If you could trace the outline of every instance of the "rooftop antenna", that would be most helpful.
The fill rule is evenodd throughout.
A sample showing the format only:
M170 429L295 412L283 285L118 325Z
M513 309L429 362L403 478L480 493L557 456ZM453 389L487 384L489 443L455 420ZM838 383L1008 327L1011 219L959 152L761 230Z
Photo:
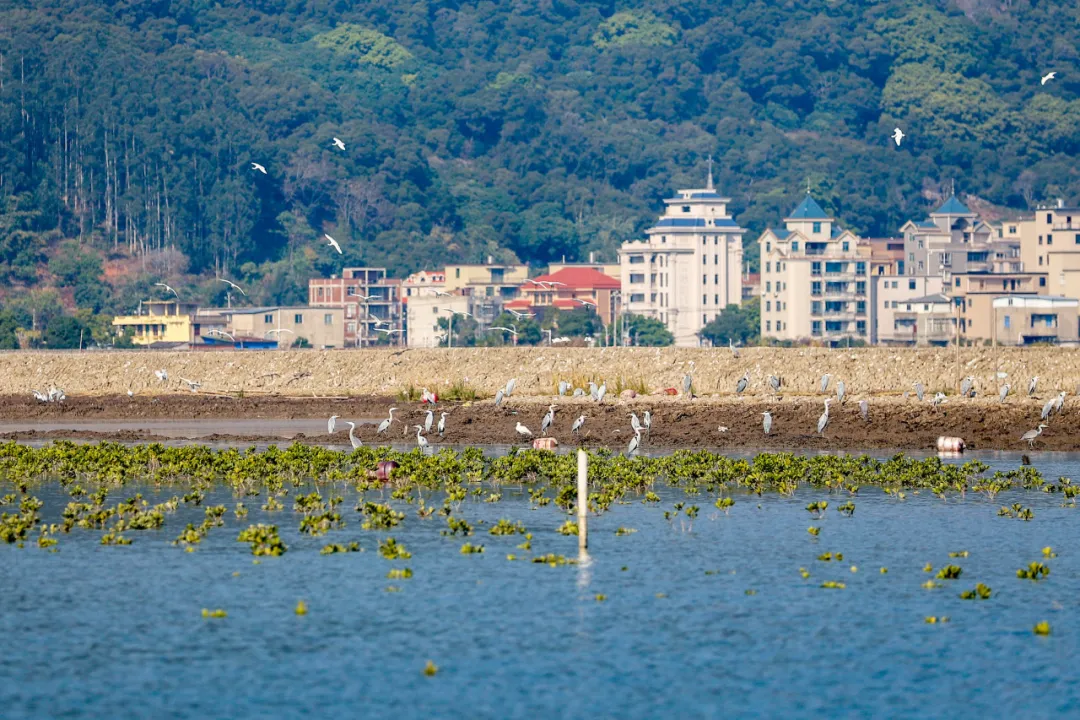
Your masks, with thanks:
M714 190L713 175L712 169L713 167L713 160L711 154L707 159L708 170L707 183L706 190Z

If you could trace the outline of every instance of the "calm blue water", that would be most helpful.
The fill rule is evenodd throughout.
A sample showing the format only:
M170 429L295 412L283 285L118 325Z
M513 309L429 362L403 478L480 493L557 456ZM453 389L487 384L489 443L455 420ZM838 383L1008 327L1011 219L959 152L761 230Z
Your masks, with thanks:
M500 504L468 499L460 514L474 524L484 555L460 555L463 538L439 536L445 519L421 520L402 502L408 519L391 533L361 530L353 493L346 494L347 528L317 539L298 535L299 516L289 511L265 515L250 497L248 518L236 520L230 493L208 495L206 504L227 504L226 527L213 529L195 554L170 545L186 522L201 522L203 508L180 508L161 531L131 532L132 547L101 547L98 533L80 530L60 538L60 553L0 546L0 637L0 715L6 717L563 717L1034 717L1079 713L1077 617L1080 589L1079 509L1060 508L1061 496L1019 492L990 501L970 494L965 501L910 494L903 503L865 487L851 519L834 511L844 499L801 491L795 498L738 496L729 516L715 511L706 495L688 499L703 507L691 529L662 516L683 493L664 491L660 507L628 503L590 521L590 565L553 567L505 559L523 538L490 536L486 529L500 517L521 521L534 533L533 552L576 556L577 539L554 532L565 518L555 507L530 510L526 498L505 488ZM276 522L290 551L255 565L247 545L235 541L239 529L253 522ZM1016 569L1038 559L1047 544L1058 550L1049 578L1037 584L1015 578ZM1044 454L1033 459L1048 478L1080 473L1080 457ZM923 589L925 563L961 565L963 576L936 590ZM414 554L409 561L386 561L377 552L377 541L391 534ZM1036 512L1031 522L995 517L999 506L1019 501ZM55 490L35 493L45 501L45 520L55 519L67 498ZM359 540L365 552L319 556L323 544ZM994 588L988 601L962 601L957 596L980 581ZM831 501L825 519L813 522L804 506L814 498ZM1017 466L1013 456L981 456L1002 469ZM1049 620L1054 634L1037 638L1030 630L1040 620ZM227 619L203 620L201 608L224 608ZM413 568L413 579L387 580L394 567ZM825 551L844 553L843 563L816 561ZM926 625L926 615L948 615L948 624ZM843 581L846 590L821 589L823 580ZM428 659L440 667L434 678L421 673ZM293 614L299 599L308 601L308 616ZM638 529L632 536L615 537L619 525ZM823 529L816 540L805 531L811 523Z

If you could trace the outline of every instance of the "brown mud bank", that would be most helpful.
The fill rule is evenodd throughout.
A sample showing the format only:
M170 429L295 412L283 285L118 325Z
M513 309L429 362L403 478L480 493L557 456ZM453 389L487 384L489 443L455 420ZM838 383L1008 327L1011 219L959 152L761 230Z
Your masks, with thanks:
M991 398L964 400L954 397L938 407L908 397L871 398L868 422L861 419L857 400L832 405L829 424L822 436L815 432L824 397L733 397L696 399L641 397L626 401L611 398L601 405L585 399L513 397L496 408L490 400L467 403L438 403L433 421L446 411L446 434L440 439L433 429L428 439L435 445L528 444L514 429L519 421L539 436L541 421L550 403L556 406L555 421L547 433L566 446L625 448L632 435L630 414L651 411L653 422L646 448L862 450L870 449L933 450L939 435L962 437L971 450L1029 450L1019 436L1037 426L1045 398L1010 397L1004 405ZM32 398L0 396L0 420L8 429L0 437L26 441L64 438L131 442L168 440L160 431L131 429L130 421L166 420L206 421L207 433L196 435L201 442L295 442L348 445L346 419L359 423L356 433L365 444L413 442L415 425L424 423L426 407L385 397L361 397L348 399L259 397L230 398L188 394L151 397L127 396L70 397L63 403L40 403ZM1080 400L1070 397L1036 443L1035 450L1080 450ZM284 420L326 417L340 415L337 432L286 432ZM378 436L375 425L392 406L398 408L390 431ZM764 436L761 415L767 410L774 416L772 434ZM571 434L571 425L580 414L587 418L579 435ZM283 421L280 433L274 429L273 418ZM128 427L111 429L110 422L123 422ZM253 420L259 420L259 431L252 430ZM66 422L83 429L65 429Z

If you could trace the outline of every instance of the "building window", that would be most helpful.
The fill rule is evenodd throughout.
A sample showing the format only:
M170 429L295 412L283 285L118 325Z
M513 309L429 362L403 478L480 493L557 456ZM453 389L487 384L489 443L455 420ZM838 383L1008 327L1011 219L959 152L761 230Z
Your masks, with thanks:
M347 296L357 296L357 286L347 286L346 291Z
M1011 325L1011 319L1009 315L1005 315L1007 316L1004 316L1004 328L1006 329L1010 329Z
M771 271L771 263L766 261L765 272L768 273ZM1077 243L1080 244L1080 235L1077 235Z
M821 223L819 222L813 222L812 227L812 232L815 234L819 234L821 231Z
M333 324L333 314L328 313L324 315L324 325L328 325L328 326Z
M766 293L767 292L771 292L771 281L766 281L765 286Z
M702 283L703 285L707 284L707 275L703 275L702 278Z
M866 302L861 300L856 302L856 314L865 314L866 310Z
M766 321L766 332L771 331L771 321Z
M844 252L848 252L849 250L849 242L847 241L843 241L842 244L842 251Z
M630 255L629 258L629 264L643 264L645 260L643 255Z
M864 335L866 334L866 320L858 320L856 323L856 330L857 334Z
M714 265L718 265L719 263L719 257L718 255L714 255Z
M703 247L706 246L707 242L707 238L704 236L702 236L702 243Z
M771 301L766 301L766 310L767 312L771 311Z
M822 310L822 305L821 301L815 301L817 300L811 302L811 314L816 315L820 315Z
M1047 213L1046 218L1046 223L1048 224L1052 224L1052 215L1051 213Z
M689 206L682 206L682 212L687 213L689 213L691 211L691 207Z
M320 288L317 288L317 298L322 299L324 296L324 290L322 287L318 287Z
M822 285L820 281L813 281L811 287L811 295L821 295Z
M794 253L799 251L799 245L798 241L792 241L791 245L791 249Z
M707 304L707 295L703 294L702 299L702 303L703 305Z
M294 323L298 325L303 323L303 315L298 313L294 315Z
M866 266L865 262L856 262L856 273L862 275L866 273Z
M1039 280L1039 286L1041 287L1045 287L1046 285L1046 278L1044 277L1040 277ZM1041 262L1041 257L1040 260Z
M703 265L707 265L707 255L703 254L702 257L702 261Z
M816 320L812 322L812 335L816 336L820 336L822 334L821 329L821 321Z
M718 294L714 294L714 304L719 305L719 296Z
M765 245L766 245L766 252L771 252L771 242L767 241Z
M1043 256L1039 256L1038 258L1038 262L1039 266L1042 266L1043 264Z
M638 293L634 294L631 294L630 298L630 302L637 303L644 302L645 298L644 293Z
M821 276L821 263L816 261L811 263L811 275L816 276Z
M909 260L910 262L914 262L915 256L914 258L914 253L909 253Z
M1052 245L1052 234L1047 234L1046 239L1046 244L1048 245Z
M644 283L644 273L632 273L629 277L630 283Z
M460 279L461 275L461 269L459 268L455 268L455 277L456 279Z
M1080 234L1076 234L1075 237L1075 244L1080 245Z
M908 282L908 286L909 290L916 290L917 285L915 280L909 280Z
M707 315L703 313L702 318L702 323L703 325L708 323Z
M955 287L960 287L961 282L960 279L961 278L956 278L955 281Z
M266 314L268 315L264 315L264 322L269 324L273 323L273 315L271 314Z
M861 295L866 295L865 288L865 281L857 281L856 284L856 294Z
M719 278L718 274L715 274L714 277L714 284L718 284L719 282Z

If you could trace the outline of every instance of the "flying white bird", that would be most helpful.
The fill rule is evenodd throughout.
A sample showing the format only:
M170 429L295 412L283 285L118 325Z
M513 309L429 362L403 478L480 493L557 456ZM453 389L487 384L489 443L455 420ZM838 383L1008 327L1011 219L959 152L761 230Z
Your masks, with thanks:
M332 142L334 146L343 151L345 150L345 145L343 141L336 137L334 137Z
M172 292L179 301L179 296L173 288L168 285L164 283L156 283L153 285L165 288L168 292Z
M218 281L228 284L233 288L238 291L244 296L246 297L246 294L242 288L238 285L233 282L223 278L217 278Z
M517 331L511 328L500 326L493 326L487 329L490 330L498 330L507 332L511 333L515 338L518 334Z
M265 175L267 174L266 168L262 165L254 162L252 162L252 169L260 172Z
M1055 79L1056 75L1056 71L1052 71L1041 77L1041 85L1046 85L1050 80Z
M893 130L892 138L897 146L898 147L900 146L903 139L906 136L901 129L898 127Z
M573 298L574 301L579 303L584 306L595 308L597 303L577 298Z
M333 247L339 254L343 254L341 248L338 242L333 238L327 234L324 234L324 236L328 241L328 245Z
M448 292L439 290L433 290L435 297L449 297L453 295Z

